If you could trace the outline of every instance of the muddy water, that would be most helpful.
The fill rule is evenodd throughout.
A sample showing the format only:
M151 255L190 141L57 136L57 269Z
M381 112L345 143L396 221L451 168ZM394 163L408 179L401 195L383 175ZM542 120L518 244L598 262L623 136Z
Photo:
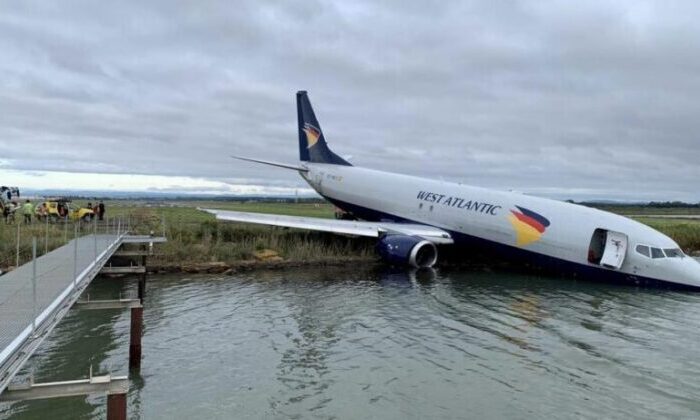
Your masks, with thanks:
M130 417L147 419L236 418L397 418L696 418L700 417L700 294L622 287L508 273L460 272L415 273L378 271L354 267L346 268L258 272L234 276L152 276L144 311L143 366L140 373L132 373L129 406ZM129 320L128 311L72 311L28 366L38 381L74 379L86 373L91 363L97 373L127 374ZM0 418L104 418L105 397L92 396L0 405ZM113 297L134 292L131 282L98 278L89 290L93 299Z

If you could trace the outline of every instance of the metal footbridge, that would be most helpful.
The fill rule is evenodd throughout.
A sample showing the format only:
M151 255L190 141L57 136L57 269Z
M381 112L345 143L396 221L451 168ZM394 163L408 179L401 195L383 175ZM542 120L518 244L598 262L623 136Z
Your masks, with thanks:
M29 262L0 277L0 399L14 377L43 341L76 302L90 283L103 269L105 265L123 244L135 243L144 245L166 241L163 237L137 236L119 232L100 234L92 234L76 238L64 245L42 256L34 258ZM130 307L132 300L127 300L123 307ZM145 277L145 267L141 267Z

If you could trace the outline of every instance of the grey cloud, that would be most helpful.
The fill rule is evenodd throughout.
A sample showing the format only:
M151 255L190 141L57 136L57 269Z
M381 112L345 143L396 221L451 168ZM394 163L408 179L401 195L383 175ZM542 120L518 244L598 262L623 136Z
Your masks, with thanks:
M694 2L498 2L324 2L163 2L65 3L56 6L42 2L19 2L0 16L0 151L6 169L177 175L290 188L305 186L296 175L231 160L228 155L241 154L285 161L297 159L294 91L308 89L325 133L337 153L353 156L355 164L565 198L569 196L699 200L700 152L697 146L700 82L700 29L694 20L700 9Z

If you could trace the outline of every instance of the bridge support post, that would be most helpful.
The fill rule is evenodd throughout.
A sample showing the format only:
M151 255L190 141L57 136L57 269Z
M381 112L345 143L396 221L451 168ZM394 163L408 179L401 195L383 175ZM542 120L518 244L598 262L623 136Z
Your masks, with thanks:
M146 282L147 270L144 271L140 276L138 284L138 297L142 303L145 296L146 290ZM142 247L144 253L141 257L141 266L145 268L147 261L147 256L145 255L146 251L145 247Z
M137 370L141 367L142 346L141 344L143 324L143 306L139 307L135 307L131 308L131 321L130 336L129 359L129 368Z
M126 393L115 393L113 394L108 394L107 399L107 420L127 420L127 397Z
M140 276L138 283L138 297L142 303L145 296L146 277L146 273L142 273Z

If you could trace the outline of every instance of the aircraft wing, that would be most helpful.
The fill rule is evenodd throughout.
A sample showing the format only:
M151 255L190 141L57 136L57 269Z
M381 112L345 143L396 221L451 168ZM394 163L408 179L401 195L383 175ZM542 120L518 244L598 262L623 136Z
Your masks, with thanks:
M376 222L341 220L294 216L220 210L200 208L200 210L213 214L219 220L269 225L345 234L372 237L377 237L389 233L417 236L437 244L452 244L453 240L450 234L446 231L432 226L420 224L410 224L386 222Z

